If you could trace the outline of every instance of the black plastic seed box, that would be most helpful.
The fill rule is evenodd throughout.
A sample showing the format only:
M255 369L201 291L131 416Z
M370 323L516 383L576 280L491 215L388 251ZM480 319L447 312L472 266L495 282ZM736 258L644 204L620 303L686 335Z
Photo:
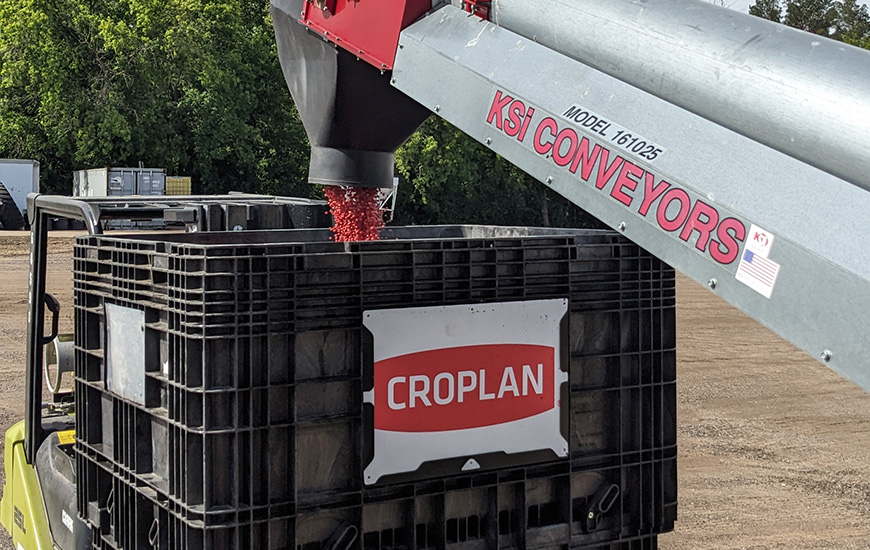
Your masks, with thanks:
M77 466L78 508L94 532L95 548L441 549L560 548L655 550L657 534L672 530L676 516L675 330L674 270L629 241L611 232L468 226L388 228L379 242L336 243L322 230L80 237L75 248ZM522 359L500 361L501 353L528 353Z

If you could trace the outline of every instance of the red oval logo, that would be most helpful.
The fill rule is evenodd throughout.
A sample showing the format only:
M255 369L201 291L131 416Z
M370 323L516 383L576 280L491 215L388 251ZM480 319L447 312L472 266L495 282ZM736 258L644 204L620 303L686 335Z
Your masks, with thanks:
M555 390L555 349L547 346L519 344L490 344L423 351L378 361L374 364L375 429L402 432L438 432L490 426L519 420L540 414L556 407Z

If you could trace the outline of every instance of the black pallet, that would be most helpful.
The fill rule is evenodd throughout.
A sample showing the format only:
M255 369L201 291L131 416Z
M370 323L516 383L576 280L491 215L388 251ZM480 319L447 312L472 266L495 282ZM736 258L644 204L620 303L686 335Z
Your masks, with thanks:
M327 231L105 237L80 237L75 254L79 510L94 528L98 548L148 548L150 538L161 548L328 548L343 524L356 535L349 548L655 548L655 534L672 529L676 514L676 479L674 277L672 269L616 234L601 232L464 227L394 228L379 243L330 243ZM538 465L368 488L361 484L365 458L370 454L370 419L361 397L369 382L361 364L363 310L569 297L570 301L570 458ZM144 310L146 352L144 401L140 404L107 391L104 360L106 303ZM614 486L614 506L590 520L589 507Z

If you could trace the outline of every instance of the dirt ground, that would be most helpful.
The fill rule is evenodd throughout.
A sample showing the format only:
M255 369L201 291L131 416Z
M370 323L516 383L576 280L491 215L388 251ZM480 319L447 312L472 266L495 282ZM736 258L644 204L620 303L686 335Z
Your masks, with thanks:
M679 520L675 532L660 537L661 550L749 549L870 549L870 397L693 282L681 277L678 282L678 326ZM25 233L0 233L0 429L4 430L23 417L23 405L28 263L28 239ZM48 289L64 304L63 325L71 329L72 233L59 233L50 242ZM0 539L0 550L12 549L5 531Z

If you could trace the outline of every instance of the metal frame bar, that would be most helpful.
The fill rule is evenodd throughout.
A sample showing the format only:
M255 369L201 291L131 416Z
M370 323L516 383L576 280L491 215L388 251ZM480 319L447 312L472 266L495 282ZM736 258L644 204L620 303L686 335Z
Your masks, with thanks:
M31 228L30 270L29 274L25 417L25 456L28 463L32 464L37 450L45 438L42 422L42 368L44 348L47 240L51 218L73 219L83 221L90 235L102 235L101 221L119 219L144 220L162 218L167 211L181 209L189 205L206 204L276 204L309 205L319 204L324 201L245 194L240 193L220 196L206 196L75 198L34 194L28 195L27 210ZM195 215L196 209L190 209Z

